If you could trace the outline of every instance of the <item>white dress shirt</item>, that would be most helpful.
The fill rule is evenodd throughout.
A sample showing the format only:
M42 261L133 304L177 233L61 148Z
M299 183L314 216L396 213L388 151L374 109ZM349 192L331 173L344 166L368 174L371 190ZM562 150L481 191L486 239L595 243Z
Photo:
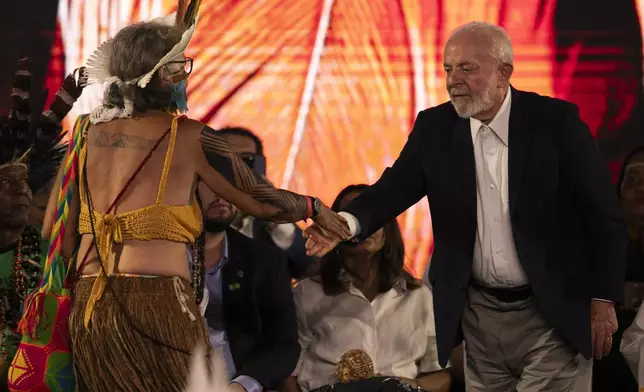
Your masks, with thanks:
M620 345L620 350L632 373L638 381L638 383L640 390L644 390L644 302L638 310L636 317L632 324L624 331Z
M298 229L296 225L292 223L285 223L283 224L276 224L274 229L269 233L274 243L283 250L288 250L293 244L296 237L296 233ZM250 216L245 216L241 221L240 225L231 225L234 229L250 238L254 238L254 230L255 218Z
M518 258L513 238L509 211L508 170L509 123L511 107L511 92L509 89L501 107L488 126L476 119L470 118L470 126L474 148L477 186L477 233L475 242L473 264L473 277L481 283L491 286L509 287L527 285L528 280Z
M336 373L337 366L343 354L352 349L358 349L367 353L372 360L376 374L414 379L421 374L442 370L438 362L431 291L424 285L414 290L407 290L402 280L392 289L378 296L371 302L355 287L351 286L349 291L331 297L324 293L321 284L311 279L304 279L294 290L300 344L302 349L297 367L293 374L304 392L339 382Z

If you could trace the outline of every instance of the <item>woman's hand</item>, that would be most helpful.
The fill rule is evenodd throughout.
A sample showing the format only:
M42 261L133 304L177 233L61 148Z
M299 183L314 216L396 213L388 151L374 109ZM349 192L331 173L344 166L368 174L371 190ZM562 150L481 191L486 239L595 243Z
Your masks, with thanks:
M348 240L351 239L351 233L347 221L324 204L320 202L320 211L318 215L312 219L315 223L315 224L344 240Z
M412 387L413 388L419 388L420 386L417 380L413 379L403 378L401 376L400 380L405 383L406 383Z

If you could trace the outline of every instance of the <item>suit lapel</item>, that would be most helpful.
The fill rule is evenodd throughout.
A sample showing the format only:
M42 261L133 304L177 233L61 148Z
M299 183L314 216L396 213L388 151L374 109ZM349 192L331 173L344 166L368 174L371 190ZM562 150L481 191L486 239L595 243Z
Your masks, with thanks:
M520 190L526 154L526 150L529 140L529 125L524 120L524 108L521 99L521 93L512 87L512 100L509 125L509 142L508 163L509 199L510 211L514 210Z
M456 121L453 132L452 146L453 158L452 162L453 179L457 185L455 194L461 198L468 212L475 221L476 217L476 176L473 144L469 120L458 118Z

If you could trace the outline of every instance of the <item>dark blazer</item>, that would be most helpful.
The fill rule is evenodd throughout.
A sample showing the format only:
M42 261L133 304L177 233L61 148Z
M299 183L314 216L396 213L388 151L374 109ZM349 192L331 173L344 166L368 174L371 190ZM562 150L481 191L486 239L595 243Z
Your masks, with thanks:
M230 228L227 232L228 244L228 260L222 269L223 292L222 297L224 322L232 355L238 375L250 376L262 384L264 388L275 388L292 373L297 364L300 352L294 303L291 284L285 255L281 249L261 241L251 239Z
M306 278L311 266L316 264L317 259L306 255L306 249L305 245L306 241L303 236L302 231L296 227L295 238L292 244L289 248L284 250L286 254L290 276L295 279ZM267 229L263 221L256 219L253 223L253 238L278 246L274 242L270 233Z
M528 278L543 316L555 328L586 358L591 358L590 317L590 298L598 298L619 301L622 294L627 245L625 224L607 167L586 124L580 118L576 106L564 101L513 89L509 129L509 202L513 236L519 258ZM462 341L460 323L470 280L477 223L477 205L475 164L469 120L459 118L449 102L420 112L408 140L396 162L386 170L378 181L348 205L345 210L357 218L361 226L360 238L367 237L426 195L430 203L434 232L435 247L428 277L433 290L439 362L444 366L453 347Z

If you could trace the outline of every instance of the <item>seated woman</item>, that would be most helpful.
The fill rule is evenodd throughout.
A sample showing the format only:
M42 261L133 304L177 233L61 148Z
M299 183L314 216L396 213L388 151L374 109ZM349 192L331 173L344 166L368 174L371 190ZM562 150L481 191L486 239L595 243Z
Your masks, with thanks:
M358 244L344 244L324 258L318 275L299 283L294 292L300 339L302 349L298 366L285 389L295 389L294 376L300 389L304 391L320 391L344 389L351 391L405 390L416 389L445 392L450 388L451 376L438 365L431 294L428 288L412 277L404 268L404 244L398 224L395 219L366 240ZM341 190L331 209L338 211L365 189L367 185L353 185Z
M636 315L644 297L644 146L639 146L632 150L623 161L617 185L617 190L628 225L628 238L629 242L624 287L624 300L616 309L616 315L618 323L618 330L613 336L613 347L624 347L639 360L639 345L641 338L642 316L638 322ZM631 376L629 367L624 357L619 351L613 349L609 355L593 363L593 391L598 392L622 391L626 392L638 390L637 380ZM630 329L630 336L625 332L626 328ZM622 340L622 335L626 341Z
M196 295L204 291L199 259L189 268L188 252L202 232L202 218L195 186L199 178L213 191L251 215L277 222L293 222L310 218L346 239L349 233L346 222L314 198L276 189L254 173L218 134L204 124L175 115L187 109L186 81L192 69L192 60L183 55L195 27L198 1L193 0L187 8L181 1L176 18L164 18L123 28L116 36L98 49L88 64L89 82L105 84L104 102L87 117L78 121L75 135L84 135L78 156L79 182L69 209L62 256L73 257L77 234L81 236L76 259L79 278L74 287L74 299L69 322L72 355L79 391L179 392L185 385L192 351L199 345L209 346L205 325L197 305ZM51 231L53 214L64 173L61 169L50 198L43 228L45 235Z

